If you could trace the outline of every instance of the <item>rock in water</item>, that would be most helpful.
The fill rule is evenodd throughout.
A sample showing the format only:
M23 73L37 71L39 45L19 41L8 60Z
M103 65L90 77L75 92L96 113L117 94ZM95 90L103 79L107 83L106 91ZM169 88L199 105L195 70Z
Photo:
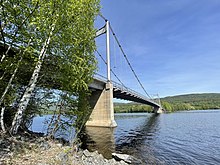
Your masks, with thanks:
M122 154L112 153L112 156L115 160L120 161L122 160L123 161L129 164L142 164L144 163L140 160L130 155L124 154Z

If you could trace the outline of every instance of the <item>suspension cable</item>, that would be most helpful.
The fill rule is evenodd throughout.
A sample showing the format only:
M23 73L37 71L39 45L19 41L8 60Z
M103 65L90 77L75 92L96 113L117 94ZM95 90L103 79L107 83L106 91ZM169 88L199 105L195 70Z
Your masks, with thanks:
M123 86L125 86L119 78L110 67L110 70L112 73L121 84ZM100 51L96 50L97 54L101 57L102 61L107 65L107 63L103 57L99 52Z
M132 66L131 65L131 64L128 59L127 56L124 51L118 39L111 26L110 24L109 26L111 31L120 49L130 68L138 82L141 87L147 96L152 99L151 97L147 92L140 80L134 70ZM107 21L107 20L101 13L97 14L104 20ZM119 79L114 73L112 70L113 69L110 69L111 71L114 75L120 82L121 83L123 84ZM107 65L106 61L103 59L103 57L99 56L104 60L104 61L106 64ZM100 52L99 54L97 50L97 52L100 56L101 55Z
M107 20L101 13L97 14L104 20L107 21Z
M127 56L124 51L118 39L111 26L112 25L109 26L112 33L120 49L130 68L138 82L141 87L144 91L147 96L152 99L150 95L148 94L143 85L140 81L140 80L134 70L132 66L131 65L131 64L128 59Z

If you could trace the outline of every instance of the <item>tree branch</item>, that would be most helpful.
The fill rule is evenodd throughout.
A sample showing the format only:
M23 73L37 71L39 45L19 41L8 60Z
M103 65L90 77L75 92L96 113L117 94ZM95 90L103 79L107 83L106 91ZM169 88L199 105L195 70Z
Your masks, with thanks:
M21 28L32 14L35 12L38 7L39 2L38 0L34 8L31 12L22 22L17 28L12 38L12 39L11 43L10 43L8 48L6 52L4 53L2 59L1 57L1 61L2 63L5 57L8 53L12 47L12 46L15 41L16 37L18 33ZM2 6L3 8L3 5Z
M4 44L4 50L6 45L4 34L2 25L2 21L0 19L0 28L1 34Z

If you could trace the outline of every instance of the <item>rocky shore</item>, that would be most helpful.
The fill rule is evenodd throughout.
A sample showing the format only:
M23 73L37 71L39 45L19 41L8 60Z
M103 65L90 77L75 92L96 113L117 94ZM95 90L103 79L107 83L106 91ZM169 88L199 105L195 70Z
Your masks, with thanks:
M12 137L4 135L0 135L0 165L5 165L9 164L16 165L71 165L115 165L138 164L142 164L140 161L131 156L123 154L114 154L112 159L106 159L100 154L96 151L94 152L90 152L87 150L79 150L75 147L64 143L58 140L51 140L45 137L37 135L20 135Z

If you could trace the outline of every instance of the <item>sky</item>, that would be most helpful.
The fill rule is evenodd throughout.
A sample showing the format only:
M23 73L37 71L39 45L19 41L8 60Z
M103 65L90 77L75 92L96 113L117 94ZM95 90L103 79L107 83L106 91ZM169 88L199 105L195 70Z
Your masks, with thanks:
M137 0L133 1L129 0L101 0L101 12L104 17L108 19L123 49L140 80L148 93L152 96L157 94L161 97L194 93L220 93L220 0ZM111 34L111 66L125 86L144 94L142 89L135 79L124 59L124 58ZM97 41L97 48L100 53L105 55L105 36L101 36ZM105 68L99 58L99 70L100 74L105 74ZM96 23L96 28L101 28L104 24L101 18L97 18Z

